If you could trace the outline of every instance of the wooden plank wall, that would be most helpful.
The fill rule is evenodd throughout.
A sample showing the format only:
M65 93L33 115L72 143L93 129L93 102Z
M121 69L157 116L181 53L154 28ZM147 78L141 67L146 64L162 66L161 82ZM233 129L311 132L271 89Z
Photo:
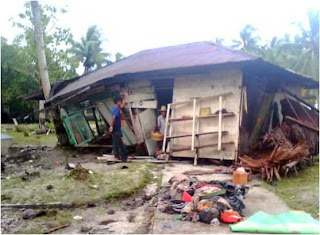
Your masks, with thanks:
M204 97L231 92L234 94L224 98L223 105L229 112L234 112L236 116L223 118L223 122L222 131L228 131L228 134L222 137L222 143L226 142L233 141L234 145L230 145L223 151L217 151L217 147L212 147L199 150L199 158L229 159L231 160L235 158L237 151L239 132L239 118L241 94L242 76L241 70L235 69L230 69L226 70L217 70L213 73L202 75L183 76L175 78L173 97L173 102L185 101L197 97ZM202 132L218 131L218 118L208 118L200 121L199 131ZM192 130L192 121L184 121L172 124L173 126L173 135L184 134L189 134ZM211 100L202 101L201 106L196 110L196 114L200 113L200 108L211 107L211 113L216 112L219 108L219 99L209 99ZM175 117L180 117L184 115L192 116L192 103L181 106L175 109ZM208 144L217 143L218 135L208 135L199 137L199 141L201 145ZM191 145L191 137L185 137L187 138L174 139L174 145ZM185 156L194 157L194 154L190 151L184 151L173 154L173 156Z

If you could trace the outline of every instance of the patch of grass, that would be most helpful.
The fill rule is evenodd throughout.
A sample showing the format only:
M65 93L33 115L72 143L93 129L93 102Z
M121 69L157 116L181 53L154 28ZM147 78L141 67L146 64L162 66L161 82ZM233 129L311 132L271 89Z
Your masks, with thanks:
M126 197L131 195L135 193L142 188L143 188L149 183L152 181L152 175L150 171L146 168L141 168L142 172L141 170L140 175L137 168L134 172L136 179L136 183L132 182L130 178L126 179L124 175L123 174L122 180L117 180L118 175L114 174L110 175L111 180L119 183L113 185L113 190L104 194L103 197L106 200L112 200L114 199ZM129 167L132 165L131 163ZM128 184L130 185L125 185Z
M63 210L59 210L56 215L48 215L36 218L34 222L43 221L47 221L45 222L51 221L55 221L59 223L60 224L64 224L73 222L72 221L72 217L73 217L71 212L69 211Z
M130 195L142 188L153 180L151 172L153 164L135 163L123 164L128 166L128 169L111 169L103 173L94 173L85 181L74 180L74 179L67 176L63 169L59 169L49 170L41 173L41 176L30 181L23 181L19 178L3 179L1 187L1 193L9 198L5 203L19 203L26 204L58 202L65 203L74 203L78 205L84 204L88 202L97 202L105 199L109 200ZM53 185L53 189L49 190L45 189L47 184ZM97 185L98 189L91 188L92 185Z
M23 132L25 137L28 137L29 135L29 131L28 130L24 130L24 132Z
M38 128L37 124L20 125L17 127L13 126L15 125L4 124L6 125L2 125L2 132L12 137L13 137L13 143L15 143L19 145L33 145L40 146L42 145L55 146L57 142L57 138L55 134L53 133L48 134L50 135L34 135L28 134L31 132L38 129Z
M314 217L318 218L319 208L319 165L317 164L310 167L306 167L299 171L299 175L295 176L294 174L290 174L288 177L276 182L276 186L272 186L264 182L262 185L269 190L273 192L283 200L284 200L289 207L294 210L301 210L311 214Z

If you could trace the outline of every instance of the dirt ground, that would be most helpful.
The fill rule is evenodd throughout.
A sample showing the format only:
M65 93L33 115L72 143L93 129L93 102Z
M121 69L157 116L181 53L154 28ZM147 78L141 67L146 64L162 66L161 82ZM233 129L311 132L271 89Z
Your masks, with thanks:
M16 149L9 155L3 158L5 169L1 175L2 181L1 200L2 204L28 204L61 202L76 203L75 208L67 209L41 209L33 210L37 213L45 211L47 215L25 220L22 217L24 209L14 209L2 208L1 215L1 233L42 233L47 231L51 228L66 224L71 225L56 232L61 233L149 233L156 202L153 198L157 192L161 178L160 171L161 166L142 163L116 164L109 165L105 163L97 163L96 157L102 155L92 154L83 154L58 148L36 147ZM71 171L65 169L66 159L68 158L69 163L75 164L80 163L82 167L91 171L93 177L87 182L81 182L65 177ZM40 172L40 176L26 181L20 180L26 171ZM97 189L89 188L98 181ZM54 189L45 189L49 182ZM83 219L75 220L74 216L81 216Z
M36 213L45 211L45 215L30 219L23 219L22 215L26 212L22 209L12 209L2 208L1 215L1 233L44 233L55 227L66 224L70 225L53 233L75 234L84 233L153 233L157 234L170 233L232 233L227 225L221 224L218 228L202 223L183 222L173 220L174 216L160 212L156 207L158 199L158 192L162 185L166 184L173 175L189 170L198 169L207 169L211 166L194 166L190 163L160 164L141 163L115 164L97 163L97 157L102 155L91 153L84 154L59 148L42 147L15 149L10 156L6 156L2 159L5 163L5 172L1 171L2 186L1 200L2 204L19 203L32 204L37 203L58 202L62 200L66 202L76 202L76 207L65 209L36 209ZM259 180L254 180L249 182L251 187L244 201L246 206L243 214L247 217L261 210L268 213L274 214L288 211L289 209L285 203L270 191L264 188ZM82 167L94 172L88 182L78 182L65 177L71 171L65 169L66 160L74 164L80 163ZM196 176L200 180L220 180L227 181L232 179L231 174L209 174ZM26 181L21 181L20 177L27 171L40 171L40 177ZM46 186L49 182L53 183L53 189L47 191ZM95 182L99 188L90 188ZM59 181L63 182L60 187Z

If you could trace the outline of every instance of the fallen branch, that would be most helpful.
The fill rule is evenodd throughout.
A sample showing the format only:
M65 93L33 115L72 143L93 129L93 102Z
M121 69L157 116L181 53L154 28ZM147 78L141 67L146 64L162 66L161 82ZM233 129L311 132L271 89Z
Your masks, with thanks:
M74 208L75 206L75 204L73 203L50 203L48 204L1 204L1 207L4 208L18 208L16 209L27 208L35 209L42 208Z
M58 226L50 229L45 232L44 233L44 234L48 234L63 228L70 226L70 224L65 224Z

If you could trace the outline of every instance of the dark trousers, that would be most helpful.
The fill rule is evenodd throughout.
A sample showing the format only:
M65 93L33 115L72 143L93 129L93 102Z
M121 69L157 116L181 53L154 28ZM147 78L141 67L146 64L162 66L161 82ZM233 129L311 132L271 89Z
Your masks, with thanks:
M114 153L115 157L119 157L120 156L119 149L121 153L121 157L122 161L126 161L127 159L127 153L126 148L123 143L122 139L122 135L121 131L119 132L115 132L112 134L113 146Z

